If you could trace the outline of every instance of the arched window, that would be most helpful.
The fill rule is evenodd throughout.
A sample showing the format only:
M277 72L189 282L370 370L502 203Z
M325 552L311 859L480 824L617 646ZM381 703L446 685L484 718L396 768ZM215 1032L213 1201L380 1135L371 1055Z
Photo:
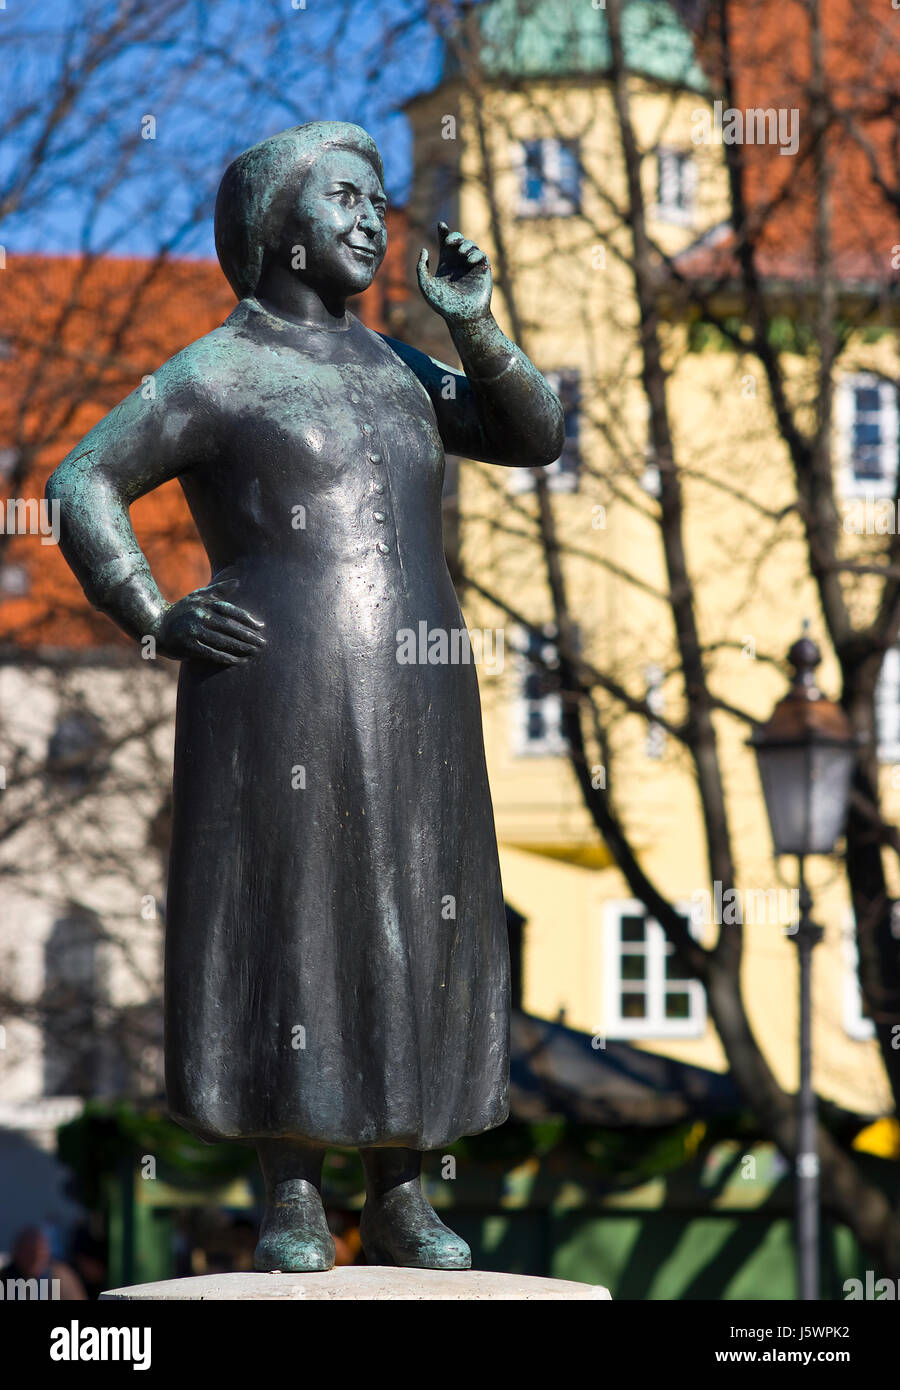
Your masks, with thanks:
M103 1035L103 1012L108 1000L108 981L101 922L95 913L74 906L68 914L56 920L44 946L44 986L41 1002L43 1022L44 1091L46 1095L67 1095L92 1096L105 1091L104 1056L109 1046Z

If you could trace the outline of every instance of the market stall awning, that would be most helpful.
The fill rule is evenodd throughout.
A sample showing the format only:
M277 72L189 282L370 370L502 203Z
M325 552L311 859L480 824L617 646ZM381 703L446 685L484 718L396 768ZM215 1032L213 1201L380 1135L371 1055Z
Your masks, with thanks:
M745 1107L732 1077L609 1040L596 1048L590 1035L513 1010L511 1024L511 1118L529 1123L556 1115L580 1123L607 1126L660 1126L722 1114L735 1114Z

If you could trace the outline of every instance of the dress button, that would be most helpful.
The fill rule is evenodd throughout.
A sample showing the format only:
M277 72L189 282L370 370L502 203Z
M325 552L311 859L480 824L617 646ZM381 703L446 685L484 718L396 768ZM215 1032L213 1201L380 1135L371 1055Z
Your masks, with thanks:
M380 554L385 555L389 553L389 546L380 540L376 545L376 549Z
M385 490L384 484L380 482L373 483L373 491L377 494L383 494Z
M377 511L373 513L373 518L376 522L381 523L385 522L386 518L385 513Z
M355 391L351 391L349 399L354 404L358 404L360 401L360 395Z
M368 454L369 461L375 464L380 464L382 460L381 454L373 451Z
M370 423L366 422L362 424L362 432L366 434L371 434L373 431L373 427Z

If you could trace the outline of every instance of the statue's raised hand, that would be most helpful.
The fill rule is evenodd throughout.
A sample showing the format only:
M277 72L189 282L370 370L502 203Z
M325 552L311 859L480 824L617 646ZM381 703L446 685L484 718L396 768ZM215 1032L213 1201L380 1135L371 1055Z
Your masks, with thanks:
M216 582L190 593L166 609L161 616L154 635L161 654L174 659L204 659L221 664L238 664L259 652L266 644L261 630L265 625L242 608L226 599L224 595L233 589L237 581L230 579Z
M440 222L438 226L439 253L436 272L432 275L428 268L428 252L423 247L417 266L418 280L422 293L429 305L451 325L467 323L485 317L490 311L492 280L489 261L484 252L456 231L450 232L446 223Z

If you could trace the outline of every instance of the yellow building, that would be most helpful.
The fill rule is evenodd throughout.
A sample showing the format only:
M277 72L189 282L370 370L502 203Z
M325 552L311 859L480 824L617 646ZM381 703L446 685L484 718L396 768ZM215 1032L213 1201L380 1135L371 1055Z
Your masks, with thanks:
M507 27L512 7L500 0L468 55L447 66L441 84L409 105L415 152L410 210L411 260L440 216L489 252L494 272L496 318L553 381L566 403L569 433L564 454L549 472L553 510L582 651L604 675L677 725L681 688L656 507L656 476L647 444L647 405L641 385L623 163L609 80L603 10L586 5L538 6L538 19ZM562 1016L570 1026L721 1071L727 1064L697 982L680 980L662 931L634 901L585 809L561 739L559 696L527 650L552 655L554 633L544 557L537 540L535 490L530 473L462 462L458 481L461 566L476 584L463 592L469 627L494 634L480 668L487 754L507 901L526 918L522 1005L545 1019ZM791 472L758 366L732 352L695 352L683 324L666 328L668 395L685 498L685 541L711 683L724 700L761 719L786 690L778 664L806 618L825 646L797 519L779 513L794 500ZM633 6L627 34L632 115L640 145L650 236L670 255L678 254L728 217L721 144L695 142L699 111L711 108L686 35L661 5ZM608 746L593 772L608 788L647 874L670 900L683 904L707 944L732 920L709 878L700 805L687 751L659 724L627 712L611 693L600 711ZM745 924L744 993L754 1031L780 1083L793 1090L797 1080L797 961L787 928L795 909L792 879L778 877L746 723L723 712L715 719ZM861 1114L890 1112L890 1093L869 1020L862 1015L846 880L836 862L811 864L816 914L826 933L814 960L814 1066L819 1093ZM897 459L897 410L868 373L897 364L884 341L856 344L838 392L842 496L851 502L869 475L853 472L853 412L875 411L885 458ZM900 750L899 690L884 688L883 746L887 779ZM443 359L452 349L424 315L412 338ZM826 658L818 674L826 693L836 694L836 671Z

